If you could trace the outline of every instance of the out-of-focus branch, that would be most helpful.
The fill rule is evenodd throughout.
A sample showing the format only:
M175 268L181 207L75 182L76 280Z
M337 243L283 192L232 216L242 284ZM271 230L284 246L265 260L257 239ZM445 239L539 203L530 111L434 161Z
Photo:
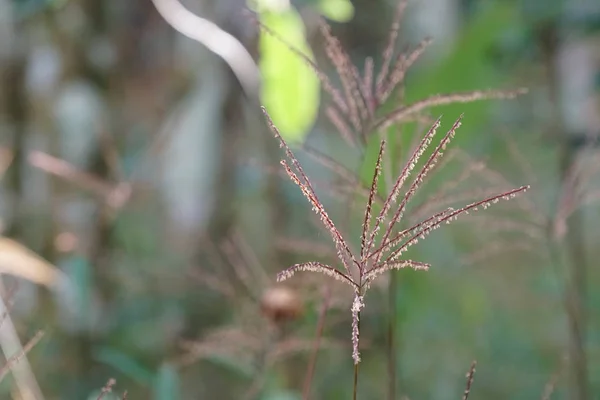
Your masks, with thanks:
M251 99L257 98L260 76L258 68L251 55L241 42L232 35L223 30L212 22L198 16L189 11L177 0L152 0L157 10L169 25L182 34L202 44L219 56L228 64L243 88L247 96Z
M31 165L49 174L57 176L82 188L90 191L100 197L104 198L107 204L113 208L118 209L124 206L130 198L132 190L131 184L124 181L117 184L112 184L103 180L92 174L79 170L71 164L63 160L39 151L33 151L28 156L28 160Z
M24 346L22 345L15 326L9 315L9 311L2 295L6 292L0 280L0 314L6 315L0 326L0 347L7 360L7 364L0 369L0 380L10 371L13 376L21 398L25 400L43 400L44 397L38 384L28 360L25 355L37 342L41 337L41 333L38 333L29 343Z

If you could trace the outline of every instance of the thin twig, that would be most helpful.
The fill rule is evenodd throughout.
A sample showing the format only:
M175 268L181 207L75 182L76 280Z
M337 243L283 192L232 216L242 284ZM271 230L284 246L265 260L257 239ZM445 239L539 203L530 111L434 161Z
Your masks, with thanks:
M437 95L432 96L409 105L400 107L391 112L387 115L374 123L372 130L384 129L401 120L405 117L431 107L456 103L465 103L489 99L512 99L519 95L526 93L527 89L517 89L519 90L503 91L492 90L488 91L476 91L464 93L460 93Z
M470 368L466 376L467 378L466 387L463 396L463 400L468 400L474 378L475 370L476 364L477 366L477 362L475 359L472 363Z

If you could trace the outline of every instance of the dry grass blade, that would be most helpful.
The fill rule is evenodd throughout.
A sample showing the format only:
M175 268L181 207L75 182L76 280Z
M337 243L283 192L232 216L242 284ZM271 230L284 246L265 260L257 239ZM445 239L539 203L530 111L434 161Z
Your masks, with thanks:
M463 400L468 400L470 393L473 381L474 380L475 368L478 362L474 360L472 363L470 368L466 376L467 378L466 387L463 396Z
M37 284L44 285L51 288L57 285L66 278L62 271L19 243L6 237L0 236L0 273L16 276Z

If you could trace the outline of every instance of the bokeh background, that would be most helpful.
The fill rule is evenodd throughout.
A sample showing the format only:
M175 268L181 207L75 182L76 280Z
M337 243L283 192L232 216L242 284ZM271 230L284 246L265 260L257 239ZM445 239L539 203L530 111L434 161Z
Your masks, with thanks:
M275 284L276 273L296 261L331 260L333 247L299 190L280 174L281 150L226 62L199 43L180 34L165 22L150 0L0 0L0 258L5 306L10 308L10 321L23 345L41 328L46 334L27 355L28 367L6 376L0 385L1 398L38 398L36 385L47 399L95 399L111 377L116 399L126 390L130 399L300 399L325 299L328 305L311 391L311 399L348 399L352 391L350 324L351 291L309 273L283 287ZM513 187L532 184L526 198L439 230L410 251L410 257L433 264L429 272L400 271L386 277L369 294L361 321L363 362L360 369L359 399L384 399L389 389L388 328L393 320L396 359L397 399L460 399L471 360L479 360L471 399L539 399L550 381L555 399L595 399L600 397L600 233L598 136L600 132L600 2L593 0L411 0L403 18L398 49L412 48L428 35L435 41L409 72L403 90L385 105L387 109L440 93L528 87L529 93L509 101L493 100L428 108L422 118L443 116L445 129L463 112L465 120L452 146L462 150L453 163L439 170L424 191L424 198L471 167L476 177L455 193L462 194L480 185ZM300 142L339 161L366 183L373 167L342 141L323 111L331 101L310 76L264 75L264 94L286 126L286 133L312 178L321 185L323 202L349 236L359 241L362 197L348 214L348 196L338 195L339 174L300 149ZM260 3L303 19L280 19L279 28L296 34L295 45L310 47L323 72L333 77L335 71L326 58L317 22L324 15L361 72L367 56L380 63L396 6L394 0L298 0ZM264 70L263 56L276 65L294 64L285 48L267 49L244 0L186 0L185 6L238 38ZM412 121L396 133L400 147L396 158L428 127ZM3 351L18 350L3 321L1 338ZM366 146L370 155L377 147L376 140Z

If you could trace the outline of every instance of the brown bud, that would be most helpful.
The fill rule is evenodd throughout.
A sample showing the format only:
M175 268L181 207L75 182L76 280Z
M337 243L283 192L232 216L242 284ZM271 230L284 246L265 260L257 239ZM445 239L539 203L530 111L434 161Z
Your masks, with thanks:
M279 286L269 288L265 291L261 299L261 310L266 317L277 323L298 318L303 313L303 305L296 291L288 287Z

